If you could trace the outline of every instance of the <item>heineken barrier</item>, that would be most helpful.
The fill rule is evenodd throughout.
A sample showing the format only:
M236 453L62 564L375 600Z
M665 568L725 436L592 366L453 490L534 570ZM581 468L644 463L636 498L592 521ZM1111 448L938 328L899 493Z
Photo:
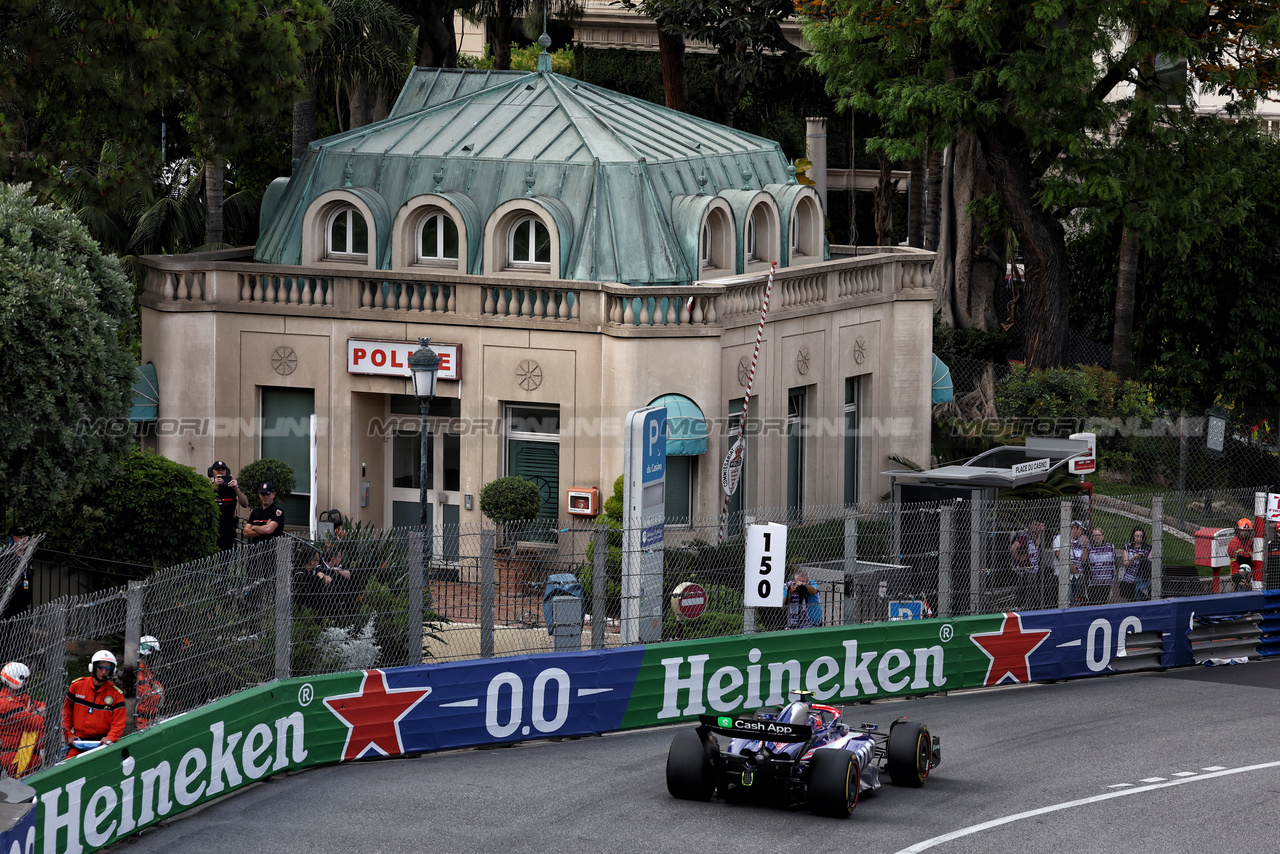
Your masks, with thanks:
M73 854L99 849L163 819L271 775L317 765L558 736L573 736L692 720L701 715L750 714L757 706L783 704L791 690L804 687L822 701L843 704L985 686L1107 674L1131 633L1164 634L1163 667L1193 664L1187 633L1193 616L1228 616L1260 610L1265 594L1258 592L1095 607L825 628L594 651L478 660L300 678L259 686L173 719L25 779L39 794L34 851Z

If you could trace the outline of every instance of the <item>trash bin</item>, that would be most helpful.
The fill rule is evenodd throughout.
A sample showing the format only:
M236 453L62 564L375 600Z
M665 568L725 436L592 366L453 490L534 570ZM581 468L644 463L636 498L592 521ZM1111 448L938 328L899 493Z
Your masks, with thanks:
M583 629L583 609L584 591L576 576L568 572L549 575L543 595L544 620L548 633L554 637L554 647L557 652L581 649L581 636Z

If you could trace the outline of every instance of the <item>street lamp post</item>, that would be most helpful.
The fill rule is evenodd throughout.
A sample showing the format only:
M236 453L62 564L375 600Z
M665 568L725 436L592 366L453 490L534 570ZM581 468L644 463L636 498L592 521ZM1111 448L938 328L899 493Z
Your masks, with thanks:
M440 362L440 358L429 346L429 338L423 337L419 339L420 347L409 357L408 362L413 378L415 395L419 401L421 417L420 450L420 524L425 527L428 523L428 417L430 405L435 393ZM429 536L429 532L424 531L424 536Z

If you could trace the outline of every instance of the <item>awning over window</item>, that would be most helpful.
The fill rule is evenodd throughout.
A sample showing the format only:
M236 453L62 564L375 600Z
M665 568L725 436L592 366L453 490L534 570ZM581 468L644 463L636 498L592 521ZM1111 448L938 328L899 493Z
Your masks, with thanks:
M667 456L694 456L706 453L708 446L708 429L705 417L698 405L688 398L677 394L666 394L651 401L650 406L665 406L667 410Z
M133 394L130 420L134 422L149 422L158 420L158 383L156 370L153 363L149 362L136 368L133 384Z
M932 404L938 404L950 402L954 399L953 382L949 368L934 354L932 358Z

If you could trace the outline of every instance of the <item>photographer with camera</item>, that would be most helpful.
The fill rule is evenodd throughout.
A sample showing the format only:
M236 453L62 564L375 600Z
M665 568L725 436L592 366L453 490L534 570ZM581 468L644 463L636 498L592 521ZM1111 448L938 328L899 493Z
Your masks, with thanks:
M799 569L794 572L792 580L786 584L787 629L794 629L821 626L823 618L822 609L816 585L812 584L806 570Z
M229 468L224 461L218 460L209 468L207 473L215 490L216 498L219 508L218 547L223 550L235 547L238 521L236 506L249 508L249 501L238 485L237 481L230 475Z

